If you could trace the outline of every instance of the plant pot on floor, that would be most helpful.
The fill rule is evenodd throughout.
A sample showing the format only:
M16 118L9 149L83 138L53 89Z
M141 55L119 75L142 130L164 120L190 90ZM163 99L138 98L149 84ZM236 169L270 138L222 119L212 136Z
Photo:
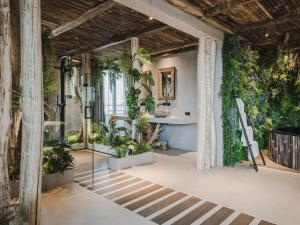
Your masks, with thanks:
M153 162L153 152L148 152L140 154L131 156L127 156L123 158L118 158L110 157L109 160L109 168L113 170L117 170L129 168L135 166L141 165L148 164Z
M55 188L72 182L73 180L74 173L74 169L69 169L65 171L64 170L64 174L59 173L61 172L50 174L46 174L42 176L42 192L50 191L51 190ZM18 197L19 193L19 181L15 181L10 183L11 195L12 198Z

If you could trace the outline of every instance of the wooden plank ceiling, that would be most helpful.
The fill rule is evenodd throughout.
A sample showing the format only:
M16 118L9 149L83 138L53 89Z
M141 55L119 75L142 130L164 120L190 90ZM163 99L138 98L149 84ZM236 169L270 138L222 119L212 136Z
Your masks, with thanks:
M85 22L75 28L65 32L53 38L56 51L59 56L70 54L74 55L86 51L94 52L95 56L102 58L113 58L117 57L125 50L130 49L130 43L129 38L135 36L140 37L140 45L149 49L153 54L164 53L173 50L183 49L195 47L195 43L197 43L197 39L184 33L167 26L142 14L116 3L115 6L107 10L96 17ZM42 0L42 24L44 32L50 31L77 18L89 10L106 1L88 0ZM120 41L121 43L101 49L102 47ZM128 40L123 42L123 40Z
M300 0L164 0L185 11L203 20L207 20L209 24L211 20L218 23L219 27L223 27L223 30L228 29L234 33L238 34L258 46L265 47L274 47L279 44L285 44L293 48L300 48Z
M119 4L115 3L106 10L82 23L74 28L66 31L53 38L58 56L69 54L75 55L85 51L94 52L95 55L101 58L107 57L112 58L118 57L123 51L130 48L129 37L136 36L140 37L140 45L149 49L154 55L158 55L190 49L194 49L198 39L177 30L167 26L140 13L132 10ZM218 28L230 33L235 33L247 39L258 46L267 47L273 47L283 43L293 48L300 48L300 0L163 0L169 3L192 15L193 15ZM73 21L87 12L100 4L107 4L109 0L42 0L42 25L44 31L52 31L64 24Z

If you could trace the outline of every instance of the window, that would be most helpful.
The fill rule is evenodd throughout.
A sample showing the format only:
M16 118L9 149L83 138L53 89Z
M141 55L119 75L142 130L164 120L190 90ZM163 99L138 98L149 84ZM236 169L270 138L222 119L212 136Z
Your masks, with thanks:
M126 109L125 88L125 80L124 75L121 75L121 77L115 80L111 80L107 72L106 73L103 78L103 83L104 103L104 107L105 121L108 121L111 115L126 115L127 113Z

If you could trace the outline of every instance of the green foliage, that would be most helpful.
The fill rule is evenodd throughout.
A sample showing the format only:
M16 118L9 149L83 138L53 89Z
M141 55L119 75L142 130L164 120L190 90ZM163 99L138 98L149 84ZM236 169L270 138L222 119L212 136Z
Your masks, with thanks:
M113 139L112 144L113 147L120 146L125 144L131 140L132 139L128 137L130 136L124 135L126 136L122 136L118 135Z
M137 150L137 154L141 154L147 152L152 152L153 150L152 146L148 144L144 143L138 143L136 148Z
M106 146L110 145L110 140L108 136L102 136L101 138L101 142L100 143L104 145L108 145Z
M136 129L138 133L146 133L146 132L149 127L148 119L145 117L140 117L140 118L137 124L136 125Z
M54 66L57 59L55 53L52 40L50 39L49 38L49 33L45 32L42 36L42 40L43 68L43 83L44 95L47 96L49 92L56 91L58 87L57 86L57 82L54 75Z
M47 174L55 173L59 172L63 174L65 170L75 167L73 163L74 159L70 152L66 150L63 146L53 146L55 147L48 148L44 148L43 153L43 164L42 169L43 167L43 172Z
M126 96L126 100L128 109L128 115L131 120L139 119L140 111L140 106L144 105L147 112L155 112L155 102L152 93L152 88L155 84L154 80L151 73L144 73L133 67L133 61L138 60L141 65L147 63L151 62L151 54L147 49L143 48L139 48L133 57L129 52L125 52L121 57L119 63L119 67L122 72L127 76L129 87L129 89ZM140 99L140 95L142 92L142 88L147 93L145 98Z
M121 72L126 76L130 75L129 74L129 71L132 70L133 66L131 53L127 51L123 53L118 63L118 65L120 69Z
M102 138L99 133L90 133L88 139L89 143L96 143L100 144L102 139Z
M147 64L151 62L151 55L148 49L144 48L139 48L137 51L136 56L135 56L139 61L142 64Z
M67 137L67 143L70 144L80 143L81 142L81 138L79 134L68 134Z
M126 99L127 104L128 112L129 119L134 120L139 116L139 108L140 110L139 101L139 96L141 92L141 90L133 87L130 87L127 94Z
M50 136L48 137L44 135L45 136L44 139L44 146L53 146L58 144L59 142L59 136Z
M136 155L141 154L147 152L152 152L153 150L152 146L148 144L144 143L138 143L132 140L127 140L127 142L123 143L124 144L118 146L115 148L116 152L116 156L114 157L121 158L125 157L128 155Z
M127 153L128 153L128 149L127 145L121 145L115 148L116 153L116 157L118 158L122 158L126 157Z
M97 123L93 123L92 126L92 130L90 135L89 136L89 142L91 143L95 143L99 144L108 145L110 144L109 133L109 128L105 123L101 122Z
M300 118L297 114L297 106L300 102L299 91L297 94L297 82L299 71L299 67L296 63L297 57L294 53L279 50L277 57L272 56L270 61L270 54L265 52L259 52L252 47L249 43L242 41L236 37L231 35L226 35L223 46L223 74L221 91L222 101L223 132L224 144L224 165L231 165L247 158L240 140L241 135L238 122L238 117L236 107L235 98L239 97L245 102L245 110L248 116L248 123L253 128L255 140L258 142L260 148L266 147L268 131L274 129L281 127L300 126Z

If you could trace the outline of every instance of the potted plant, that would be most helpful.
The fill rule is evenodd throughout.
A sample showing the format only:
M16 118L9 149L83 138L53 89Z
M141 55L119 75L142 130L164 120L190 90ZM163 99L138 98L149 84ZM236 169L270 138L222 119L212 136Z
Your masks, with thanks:
M91 149L102 152L111 154L115 154L115 150L114 148L125 143L127 139L128 135L128 131L127 128L123 127L117 127L117 117L112 115L109 121L108 126L105 123L93 124L93 130L94 132L89 135L89 143L90 141L89 148ZM124 136L120 136L122 131Z
M109 153L110 149L109 134L108 136L109 130L109 129L107 125L105 123L101 122L102 123L93 123L92 126L92 133L89 134L88 140L89 142L88 147L93 150L105 153Z
M115 147L115 152L117 153L113 156L109 158L109 168L115 170L123 169L131 167L145 164L152 163L153 159L152 153L153 151L152 147L148 144L142 143L136 143L138 142L132 140L128 140L126 143Z
M70 147L66 145L56 145L51 147L46 147L43 149L42 164L43 173L42 178L42 191L48 191L62 185L73 182L74 169L73 171L74 165L74 159L70 152L66 149ZM11 192L11 197L13 198L18 197L19 191L19 187L18 172L12 167L9 168L10 180L12 181L10 186Z
M43 148L43 165L42 190L47 191L64 184L69 183L73 181L74 169L74 162L73 164L74 159L70 152L71 151L66 150L66 146L59 145L49 148Z
M67 146L58 145L50 148L44 148L43 153L43 171L42 190L47 191L64 184L69 183L73 181L74 169L73 171L74 165L74 159L69 150L65 150Z
M75 150L79 150L84 148L84 143L82 141L81 135L76 131L69 131L66 136L66 142L70 147L70 149Z
M145 139L146 133L149 128L149 124L146 117L142 117L141 107L143 106L146 112L150 112L151 113L155 111L155 101L152 94L152 88L155 84L151 73L145 73L133 67L133 62L138 61L141 65L151 61L151 56L148 50L144 48L141 48L137 50L136 54L132 55L127 52L123 54L119 63L120 70L127 76L128 84L128 91L126 95L126 100L128 111L128 116L132 123L131 138L126 143L116 146L115 147L116 154L109 159L109 167L112 169L120 169L152 162L152 148ZM141 97L142 92L146 93L145 97Z

